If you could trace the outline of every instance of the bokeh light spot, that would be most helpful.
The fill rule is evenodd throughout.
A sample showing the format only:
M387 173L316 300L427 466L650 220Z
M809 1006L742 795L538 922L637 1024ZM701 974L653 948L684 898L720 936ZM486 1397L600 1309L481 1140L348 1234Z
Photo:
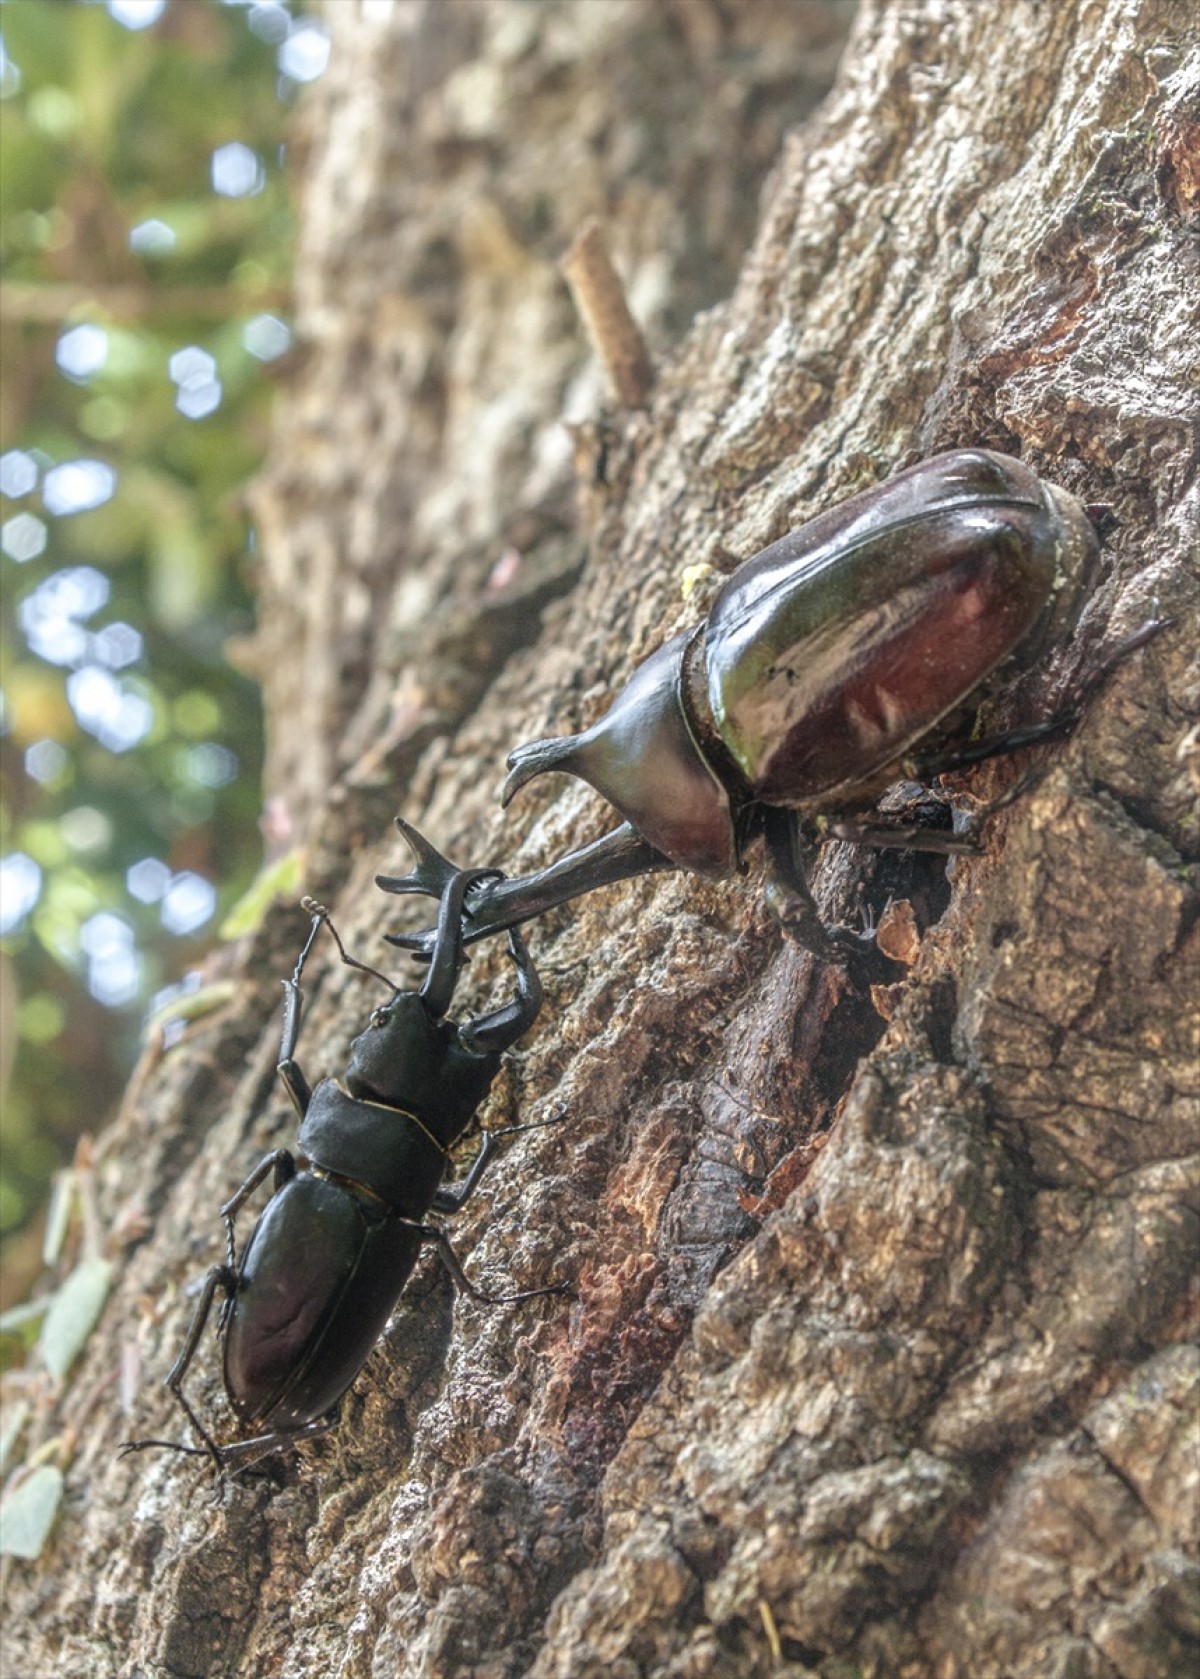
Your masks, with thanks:
M281 46L278 55L278 67L284 75L299 83L308 83L318 78L327 67L330 54L330 42L327 32L317 21L307 19L297 23Z
M12 449L0 456L0 492L11 499L17 499L31 492L37 484L38 467L34 456L22 450Z
M19 68L9 56L4 44L2 35L0 35L0 100L6 99L16 94L22 85L22 77Z
M124 918L109 911L100 911L88 918L80 928L79 943L88 958L88 989L96 999L109 1007L120 1007L130 1002L137 996L141 983L141 959L135 948L133 929Z
M286 9L275 0L258 0L249 9L247 20L249 29L259 38L271 44L277 44L285 40L291 26L291 19Z
M227 785L235 779L238 769L238 760L235 754L227 748L215 742L205 742L189 748L184 755L184 772L196 784L209 788L216 788Z
M223 393L220 381L213 379L202 383L190 382L179 389L176 399L176 407L185 418L194 420L203 418L214 412L220 405Z
M92 664L85 664L71 673L66 685L68 700L80 724L109 750L115 753L123 752L134 746L148 734L153 724L153 708L145 696L122 686L108 669Z
M124 668L140 659L143 649L143 638L137 630L122 620L102 627L92 638L90 652L96 661L114 670Z
M5 554L18 563L25 563L39 556L46 549L47 529L43 521L33 514L26 511L13 516L0 527L0 546Z
M116 475L110 467L96 460L80 459L53 467L46 475L43 486L43 501L47 511L55 515L67 515L93 509L107 502L115 492Z
M167 931L178 936L185 936L195 932L214 916L216 904L216 892L211 883L193 871L183 871L172 878L163 895L160 912L163 925Z
M45 738L32 743L27 749L24 758L24 766L27 774L42 785L54 785L67 769L68 755L64 747L56 740Z
M0 859L0 937L16 930L36 904L41 890L42 875L38 864L24 852L15 851Z
M173 353L169 360L168 369L171 379L179 386L208 383L215 379L217 370L216 360L209 353L198 346L189 345Z
M165 9L166 0L107 0L107 9L114 20L133 31L144 29L158 21Z
M246 197L261 191L265 183L265 172L257 154L245 144L234 141L221 146L213 152L211 162L211 177L214 190L223 197Z
M128 237L129 248L136 253L145 256L162 256L173 250L177 242L175 231L159 218L149 218L133 226Z
M107 332L101 327L88 322L72 328L59 338L55 351L57 365L67 376L80 381L86 380L101 369L107 360L109 342Z
M62 835L70 849L79 854L95 854L105 851L111 845L113 834L111 821L104 813L90 805L80 805L64 813L59 824Z
M248 353L265 362L275 359L287 350L291 343L291 331L284 322L269 314L261 314L248 321L243 328L243 344Z
M171 871L167 864L159 858L147 857L130 866L126 873L126 883L129 894L142 903L148 904L159 902L171 881Z
M96 612L108 600L109 586L107 578L93 567L82 566L60 570L44 580L19 604L18 619L30 649L48 662L60 665L76 664L85 657L90 639L78 621Z

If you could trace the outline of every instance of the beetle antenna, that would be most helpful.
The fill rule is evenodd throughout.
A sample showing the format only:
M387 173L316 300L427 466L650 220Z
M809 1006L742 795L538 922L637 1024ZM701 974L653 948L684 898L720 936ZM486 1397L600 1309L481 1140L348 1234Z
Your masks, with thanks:
M334 940L342 962L346 965L364 972L381 981L394 995L403 989L382 972L352 956L348 953L327 909L308 896L301 899L302 907L319 920L327 927Z

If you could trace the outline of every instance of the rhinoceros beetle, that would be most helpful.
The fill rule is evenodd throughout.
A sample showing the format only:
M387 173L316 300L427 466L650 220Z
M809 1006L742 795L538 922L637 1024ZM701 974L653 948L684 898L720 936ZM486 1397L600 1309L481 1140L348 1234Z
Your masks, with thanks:
M767 847L768 900L791 936L823 956L860 942L848 929L825 929L807 886L801 857L820 836L943 852L973 848L970 837L851 822L902 776L917 781L1029 743L1070 726L1078 709L994 739L971 739L972 723L988 694L1071 632L1086 598L1099 548L1087 509L1018 460L983 449L960 449L926 460L834 507L743 563L720 588L705 620L668 641L637 668L604 717L580 735L533 741L511 753L503 803L537 774L563 770L592 783L626 819L616 830L533 875L481 883L467 897L467 941L510 927L598 886L643 873L679 867L716 879L737 871L749 842L761 834ZM419 868L409 876L376 878L388 893L438 892L437 878ZM1156 622L1122 645L1105 669L1160 627ZM389 935L395 945L427 949L428 935Z
M297 1158L281 1147L266 1155L221 1211L226 1226L227 1260L209 1271L178 1359L165 1379L199 1438L201 1447L154 1439L128 1442L122 1451L159 1447L211 1458L218 1471L239 1470L334 1426L338 1405L385 1327L424 1243L434 1243L458 1288L489 1304L563 1291L560 1284L494 1298L468 1281L441 1226L425 1222L426 1214L457 1212L476 1188L500 1138L529 1126L482 1132L479 1150L460 1183L443 1185L451 1150L466 1131L497 1074L503 1051L533 1024L541 1004L541 985L520 934L509 932L508 953L517 971L515 998L482 1017L456 1025L446 1017L463 959L461 930L465 894L492 871L458 870L410 829L426 879L440 879L440 909L429 968L418 991L406 991L347 953L325 909L306 898L312 925L286 990L279 1073L301 1119ZM312 1090L295 1058L301 1018L303 969L323 924L333 935L342 961L383 981L394 992L353 1043L344 1078L324 1078ZM226 1387L240 1437L227 1445L214 1441L182 1389L218 1292L226 1296L219 1319ZM238 1257L235 1240L235 1216L268 1176L275 1191Z

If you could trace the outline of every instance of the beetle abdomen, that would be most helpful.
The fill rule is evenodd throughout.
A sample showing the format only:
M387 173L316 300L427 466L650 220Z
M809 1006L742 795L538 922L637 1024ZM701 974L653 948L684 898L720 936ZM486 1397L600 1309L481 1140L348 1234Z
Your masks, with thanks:
M766 803L799 807L870 795L908 749L958 706L1029 637L1038 622L1065 593L1076 597L1096 544L1091 524L1073 499L1051 491L1021 462L979 450L953 452L920 464L816 519L746 563L724 586L713 604L704 634L704 668L711 721L700 715L695 725L704 744L714 735L746 781L752 796Z
M325 1414L349 1387L383 1329L415 1261L421 1239L418 1231L391 1218L374 1218L355 1196L340 1185L303 1173L287 1183L266 1207L245 1248L224 1347L225 1385L242 1426L292 1429Z

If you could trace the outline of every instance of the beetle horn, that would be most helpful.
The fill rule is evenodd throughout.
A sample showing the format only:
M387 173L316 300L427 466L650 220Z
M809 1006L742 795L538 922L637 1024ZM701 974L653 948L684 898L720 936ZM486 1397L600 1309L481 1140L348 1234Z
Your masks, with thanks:
M637 668L606 714L588 730L572 737L539 740L517 748L508 759L510 772L501 797L505 805L524 783L547 770L562 771L584 779L611 802L641 838L680 867L718 879L732 872L738 863L730 795L699 746L686 717L681 692L683 661L694 630L674 637Z
M515 749L507 759L509 770L500 795L501 807L507 807L516 792L532 778L547 771L572 773L590 780L585 770L573 762L586 735L542 739L527 743Z

